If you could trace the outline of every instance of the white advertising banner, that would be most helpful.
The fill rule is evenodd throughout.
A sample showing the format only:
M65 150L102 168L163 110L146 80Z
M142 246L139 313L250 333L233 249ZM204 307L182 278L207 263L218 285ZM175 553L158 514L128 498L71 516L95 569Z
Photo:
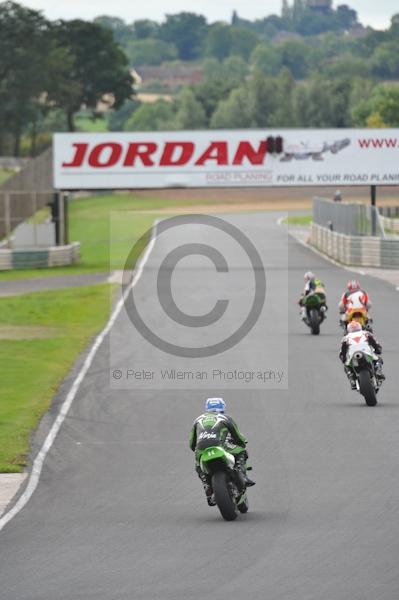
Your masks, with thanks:
M241 187L293 186L399 185L399 129L327 129L309 130L291 129L287 130L225 130L115 133L60 133L54 135L54 186L58 189L122 189L184 187ZM281 154L274 154L268 150L267 138L280 136L284 140Z

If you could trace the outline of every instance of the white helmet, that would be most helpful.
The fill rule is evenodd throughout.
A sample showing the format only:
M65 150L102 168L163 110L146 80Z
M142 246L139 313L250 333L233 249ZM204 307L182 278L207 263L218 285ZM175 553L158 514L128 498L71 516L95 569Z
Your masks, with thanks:
M304 276L305 281L313 281L315 279L315 275L313 273L309 271L310 272L306 272Z

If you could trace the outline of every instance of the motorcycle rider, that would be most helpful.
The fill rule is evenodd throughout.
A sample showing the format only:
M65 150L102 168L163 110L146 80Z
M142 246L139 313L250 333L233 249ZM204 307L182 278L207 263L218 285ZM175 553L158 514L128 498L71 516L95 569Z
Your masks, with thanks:
M203 484L205 493L209 506L215 506L215 502L210 477L201 470L199 462L199 451L211 445L219 445L225 447L229 453L235 455L236 467L241 474L247 487L255 485L255 482L248 478L246 473L248 454L245 449L247 442L246 438L242 435L233 419L228 415L225 414L225 401L221 398L207 398L205 405L205 412L196 419L191 430L189 438L189 444L191 449L195 454L196 464L195 469Z
M368 311L372 305L369 299L367 292L362 289L358 280L350 280L347 284L347 291L343 293L339 304L340 322L346 323L346 313L351 310L358 309L362 310L366 309ZM367 320L371 322L371 319Z
M348 324L347 333L343 338L341 344L341 349L339 355L340 359L344 365L344 369L350 383L352 391L356 389L356 375L352 368L347 363L356 351L367 349L368 351L372 347L376 355L381 355L382 349L381 345L369 331L363 330L361 324L356 321L352 321ZM385 376L382 372L383 359L379 356L374 360L375 374L377 379L381 381L385 380Z
M328 308L326 304L326 292L325 287L322 281L315 276L312 272L309 271L304 274L305 286L298 303L301 307L301 313L300 313L302 320L306 321L307 317L307 312L306 307L304 303L304 299L310 294L314 293L318 294L323 301L324 315L325 316L325 312Z

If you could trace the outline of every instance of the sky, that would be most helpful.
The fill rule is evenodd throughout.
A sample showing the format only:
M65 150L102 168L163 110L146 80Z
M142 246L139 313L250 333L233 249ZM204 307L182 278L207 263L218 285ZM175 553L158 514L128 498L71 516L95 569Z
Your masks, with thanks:
M164 20L165 13L173 14L185 11L197 13L206 16L209 22L220 20L229 21L234 9L238 12L239 16L252 20L274 14L281 14L281 0L203 0L199 3L186 0L149 0L142 2L131 0L116 0L112 3L108 0L21 0L19 3L43 12L45 16L51 20L80 18L86 20L90 20L99 15L119 16L128 23L139 19L148 18L160 22ZM399 12L399 4L397 0L340 0L334 2L334 6L341 4L347 4L358 12L359 20L365 25L369 25L377 29L383 29L389 27L391 16Z

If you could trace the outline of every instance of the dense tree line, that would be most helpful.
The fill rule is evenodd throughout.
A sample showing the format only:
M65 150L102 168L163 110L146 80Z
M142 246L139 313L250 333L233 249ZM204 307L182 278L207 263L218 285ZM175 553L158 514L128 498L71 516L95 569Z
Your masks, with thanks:
M111 31L97 24L77 20L66 22L48 22L40 12L31 10L13 2L2 2L0 8L0 155L8 152L19 156L21 136L28 133L31 145L31 154L35 153L38 136L44 120L50 116L50 123L56 111L59 123L60 115L66 124L61 129L74 130L74 115L83 105L95 111L98 102L111 92L115 108L120 107L127 98L131 97L133 81L125 54L114 40Z
M169 14L161 24L148 20L135 22L128 27L123 21L101 16L95 21L113 30L115 38L123 45L132 66L139 68L140 64L160 64L178 60L201 63L205 80L199 85L186 87L177 94L172 102L161 100L150 106L131 105L125 109L125 119L118 124L126 130L171 129L202 127L289 127L399 126L399 103L396 82L399 78L399 15L393 16L390 28L383 32L362 28L355 11L345 4L321 13L310 9L304 0L282 1L282 15L272 15L252 22L241 18L234 12L230 23L208 23L202 16L191 13ZM190 98L192 120L186 123L182 115ZM353 28L361 35L350 35ZM153 92L161 89L153 84Z
M260 71L256 71L244 82L226 78L211 78L196 86L184 87L172 102L161 99L154 103L135 105L120 126L125 131L223 128L273 128L294 127L309 128L382 127L399 127L399 86L395 84L374 84L372 80L345 75L331 79L321 74L316 74L304 82L296 82L289 69L283 69L277 76L266 76Z
M234 13L230 23L217 22L209 24L203 16L188 12L170 15L160 24L149 19L127 24L118 17L102 16L89 23L81 20L48 22L41 13L9 1L0 4L0 153L19 154L22 144L24 153L34 154L50 141L52 131L98 128L128 131L170 129L262 127L300 127L399 126L399 15L393 16L390 28L385 31L363 30L361 37L349 35L352 27L360 27L356 12L346 5L320 13L310 10L305 0L283 1L281 14L249 22ZM203 82L176 90L171 100L159 100L152 104L142 104L134 97L130 70L141 65L159 65L171 63L201 65ZM100 100L114 105L101 122L96 111ZM79 119L83 107L88 117L82 126Z
M294 0L291 6L287 0L282 0L282 16L272 15L253 21L242 19L234 12L230 23L218 22L209 24L203 16L188 12L183 12L176 15L167 15L163 23L147 20L138 20L129 25L119 18L104 16L96 18L95 22L112 31L114 38L123 48L132 66L149 65L159 65L167 61L202 61L212 58L222 61L231 56L239 56L252 66L259 67L266 75L275 75L284 67L288 67L296 79L306 78L322 66L332 65L332 70L345 63L347 56L351 57L351 66L363 62L362 70L377 78L399 79L399 44L398 15L393 17L390 29L383 31L364 30L364 35L359 38L350 34L353 28L362 28L355 11L345 4L321 13L308 7L305 0Z

